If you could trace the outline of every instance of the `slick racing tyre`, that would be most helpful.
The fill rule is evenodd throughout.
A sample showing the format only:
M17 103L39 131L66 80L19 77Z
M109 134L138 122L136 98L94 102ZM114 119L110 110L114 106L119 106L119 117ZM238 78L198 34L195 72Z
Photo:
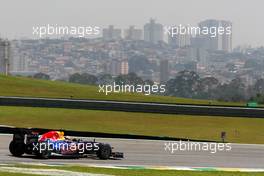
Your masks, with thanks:
M97 155L99 159L105 160L109 159L112 153L112 149L110 145L108 144L100 144L99 147L99 151L98 149Z
M41 159L49 159L51 155L51 152L47 150L43 151L42 152L38 154L38 157Z
M38 157L36 158L43 159L49 159L51 156L52 151L48 148L50 147L46 147L48 146L48 142L45 142L40 144L46 146L44 150L41 150L37 151L36 156Z
M19 142L11 141L9 146L9 150L12 155L18 157L22 156L25 152L26 148L25 144L23 142Z

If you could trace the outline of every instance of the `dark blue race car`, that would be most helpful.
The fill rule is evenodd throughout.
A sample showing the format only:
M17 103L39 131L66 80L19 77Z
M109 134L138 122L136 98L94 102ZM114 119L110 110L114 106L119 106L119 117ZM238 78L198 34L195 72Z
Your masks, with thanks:
M113 147L106 143L101 143L94 141L88 141L80 139L71 139L67 138L63 140L52 140L48 139L44 141L40 142L39 140L40 134L33 132L29 134L14 134L13 139L10 143L9 148L10 152L13 156L20 157L25 154L32 155L36 156L38 158L47 159L57 157L77 158L88 157L90 156L105 160L108 159L117 159L124 158L123 153L119 152L113 152Z

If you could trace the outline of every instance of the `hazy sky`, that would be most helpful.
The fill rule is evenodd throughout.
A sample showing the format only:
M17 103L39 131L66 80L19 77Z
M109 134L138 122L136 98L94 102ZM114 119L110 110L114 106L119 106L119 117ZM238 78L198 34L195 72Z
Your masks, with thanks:
M174 0L0 0L0 36L11 38L30 37L32 33L32 26L50 24L77 25L97 25L101 27L113 24L122 28L132 24L142 28L144 24L152 17L164 25L183 24L190 24L195 26L200 21L207 19L221 19L233 21L233 37L234 45L242 44L250 44L254 46L264 45L264 0Z

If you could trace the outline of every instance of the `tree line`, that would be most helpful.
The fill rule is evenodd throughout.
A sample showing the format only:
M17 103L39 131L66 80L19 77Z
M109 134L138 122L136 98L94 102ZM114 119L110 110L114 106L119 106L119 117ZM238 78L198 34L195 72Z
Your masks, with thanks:
M214 77L207 77L201 78L196 72L192 71L185 70L178 73L174 78L167 81L166 84L166 93L161 95L180 97L199 99L204 99L226 101L238 102L247 101L256 101L259 103L264 103L264 79L258 79L254 85L246 86L241 78L236 78L227 83L222 83ZM96 76L91 74L85 73L82 74L78 73L70 75L68 81L72 83L86 84L89 85L106 85L111 84L114 82L117 84L142 85L143 84L153 85L155 83L151 80L144 80L135 73L130 73L126 75L121 75L114 77L109 74L103 74ZM32 77L42 79L49 79L49 76L42 73L38 73Z

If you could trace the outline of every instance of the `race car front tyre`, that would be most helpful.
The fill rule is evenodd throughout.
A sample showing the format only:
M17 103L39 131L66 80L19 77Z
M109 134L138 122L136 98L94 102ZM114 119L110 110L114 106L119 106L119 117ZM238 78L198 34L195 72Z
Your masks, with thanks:
M42 159L49 159L51 155L51 152L47 150L44 151L43 150L40 154L39 152L39 157Z
M112 149L110 145L108 144L100 144L99 147L99 149L97 153L97 157L100 159L105 160L109 159L112 153Z
M11 141L9 146L9 150L12 155L17 157L21 157L25 152L26 148L26 145L22 142Z

